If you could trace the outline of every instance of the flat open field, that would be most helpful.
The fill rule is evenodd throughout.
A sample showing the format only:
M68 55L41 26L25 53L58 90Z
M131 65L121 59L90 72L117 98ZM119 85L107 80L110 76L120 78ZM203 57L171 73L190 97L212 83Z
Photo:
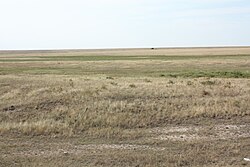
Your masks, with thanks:
M178 48L166 49L162 48L136 49L92 50L24 51L0 51L0 166L114 166L205 166L209 167L218 166L249 166L250 162L243 160L250 157L250 47L233 47L231 48Z

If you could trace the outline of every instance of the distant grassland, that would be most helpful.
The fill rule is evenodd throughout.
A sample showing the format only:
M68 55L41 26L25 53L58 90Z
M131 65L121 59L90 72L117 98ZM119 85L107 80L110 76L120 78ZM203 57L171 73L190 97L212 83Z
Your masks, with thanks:
M200 77L245 78L250 78L250 48L224 48L199 49L188 50L190 49L162 49L120 50L72 51L34 51L27 52L23 51L5 52L0 52L0 75L15 74L23 74L38 75L42 74L73 75L103 75L123 77L186 77L195 78Z
M87 56L84 55L80 56L34 56L24 57L26 56L18 57L13 57L9 58L7 57L0 59L0 62L16 62L37 61L111 61L124 60L124 61L128 60L132 60L136 61L141 60L160 60L164 61L183 60L208 60L212 58L213 59L249 59L250 55L216 55L200 56L188 55L184 56L178 55L152 55L130 56L113 56L109 55L101 56Z

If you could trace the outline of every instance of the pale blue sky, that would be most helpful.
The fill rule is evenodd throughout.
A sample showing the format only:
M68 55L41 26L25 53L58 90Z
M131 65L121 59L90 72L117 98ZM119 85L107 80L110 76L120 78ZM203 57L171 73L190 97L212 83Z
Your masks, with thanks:
M0 0L0 49L50 49L89 48L111 48L144 47L162 47L185 46L217 46L240 45L250 45L250 0Z

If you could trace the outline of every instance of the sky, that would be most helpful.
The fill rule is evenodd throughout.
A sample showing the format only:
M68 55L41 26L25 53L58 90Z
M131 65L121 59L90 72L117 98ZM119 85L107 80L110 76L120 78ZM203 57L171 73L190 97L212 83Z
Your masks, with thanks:
M81 49L104 48L127 48L150 47L177 47L200 46L245 46L250 45L250 0L0 0L0 50L51 49Z

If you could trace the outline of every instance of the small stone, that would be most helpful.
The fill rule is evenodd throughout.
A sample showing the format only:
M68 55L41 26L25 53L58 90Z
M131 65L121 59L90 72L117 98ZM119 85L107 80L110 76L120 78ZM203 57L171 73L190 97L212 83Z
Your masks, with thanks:
M244 158L244 160L250 162L250 158Z

